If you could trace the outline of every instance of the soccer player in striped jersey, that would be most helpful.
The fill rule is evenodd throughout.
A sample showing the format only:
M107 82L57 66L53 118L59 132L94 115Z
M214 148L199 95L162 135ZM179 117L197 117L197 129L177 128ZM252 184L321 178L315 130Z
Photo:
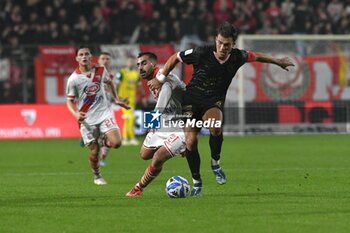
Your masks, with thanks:
M223 121L223 108L227 91L233 78L240 67L245 63L254 61L275 64L286 70L290 66L294 66L290 59L286 57L278 59L264 53L252 52L233 48L235 44L238 34L237 29L228 22L219 27L216 35L215 44L205 46L201 46L174 54L168 59L162 72L157 78L149 81L148 86L152 89L158 89L162 82L166 81L167 74L180 62L194 66L192 78L186 88L183 100L183 111L184 115L188 115L197 120L204 120ZM202 180L200 174L200 158L197 146L198 142L198 135L200 128L196 127L189 127L185 129L186 143L186 157L191 171L194 184L191 193L192 196L200 196L202 189ZM220 184L226 184L226 175L220 165L220 156L223 139L222 131L222 127L209 127L210 135L209 143L211 151L211 166L217 182Z
M106 182L100 173L99 164L99 151L100 147L98 143L98 139L102 133L106 136L105 140L105 144L110 147L117 148L121 146L121 138L118 125L117 124L113 113L109 107L105 89L102 85L106 84L109 88L116 103L125 108L129 108L127 99L119 98L116 94L115 90L109 77L109 74L105 67L100 65L93 65L91 62L92 55L89 48L82 45L76 52L76 60L79 65L69 78L67 84L67 108L77 120L80 125L80 131L85 144L88 146L90 153L89 159L91 168L94 176L94 183L99 185L106 184Z
M169 127L170 128L162 128L148 133L143 143L140 153L141 158L145 160L152 159L151 163L147 168L139 182L125 195L127 196L137 196L142 195L143 189L157 177L161 171L164 163L169 159L185 151L185 138L183 130L181 129ZM156 113L161 114L161 118L168 122L173 121L175 116L182 113L181 102L182 94L185 88L185 85L175 74L169 73L166 81L159 90L151 92L157 101L155 109ZM157 64L157 56L153 53L149 52L139 53L137 64L141 78L149 80L153 79L159 71Z

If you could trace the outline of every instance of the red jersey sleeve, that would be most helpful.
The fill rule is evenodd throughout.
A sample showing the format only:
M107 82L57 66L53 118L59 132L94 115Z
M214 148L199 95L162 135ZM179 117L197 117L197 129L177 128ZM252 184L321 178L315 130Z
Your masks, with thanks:
M248 57L247 62L254 62L255 60L255 56L253 52L247 51L246 50Z

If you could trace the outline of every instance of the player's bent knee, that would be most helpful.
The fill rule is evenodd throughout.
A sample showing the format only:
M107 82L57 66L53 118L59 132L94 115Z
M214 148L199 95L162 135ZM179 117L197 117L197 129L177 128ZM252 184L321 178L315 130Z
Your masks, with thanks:
M91 156L98 156L99 152L99 148L100 149L98 145L99 144L93 143L92 143L88 145L88 147L90 151Z
M90 156L94 157L98 157L99 153L99 150L93 149L91 149L90 152Z
M148 160L152 158L153 158L154 152L154 151L145 150L141 150L140 153L140 158L142 158L144 160Z
M186 141L186 145L189 150L192 150L197 149L197 138L194 138L190 137L192 138L187 138Z
M97 158L99 154L97 153L90 152L90 156L93 157Z
M149 159L146 154L147 153L141 152L140 153L140 158L144 160L148 160Z
M210 128L209 130L211 135L213 136L217 136L221 135L222 131L222 128Z
M111 142L111 147L117 149L115 148L119 148L122 144L122 142L121 141L117 141L112 143Z

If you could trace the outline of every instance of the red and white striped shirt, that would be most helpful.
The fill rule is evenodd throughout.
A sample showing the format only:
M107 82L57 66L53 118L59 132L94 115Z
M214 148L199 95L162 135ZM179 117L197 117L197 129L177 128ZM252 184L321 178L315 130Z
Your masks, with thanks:
M77 106L80 112L86 112L86 117L85 122L90 125L100 124L107 117L113 113L108 105L108 102L105 89L103 85L107 82L110 81L109 74L105 67L100 65L93 65L91 69L87 72L83 73L77 68L71 75L68 80L66 89L67 99L75 99L77 103Z

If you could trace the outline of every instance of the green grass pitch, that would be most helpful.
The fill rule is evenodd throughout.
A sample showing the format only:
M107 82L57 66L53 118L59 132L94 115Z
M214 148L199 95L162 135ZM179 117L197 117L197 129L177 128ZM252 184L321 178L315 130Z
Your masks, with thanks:
M179 157L169 160L158 178L145 189L143 196L133 198L124 196L140 178L150 161L142 161L138 155L140 146L126 146L111 152L108 159L109 166L101 168L108 185L102 186L94 185L88 162L88 149L79 147L79 140L44 140L0 141L0 233L107 233L160 232L165 233L180 232L257 233L322 232L350 233L350 135L289 135L287 136L265 136L225 137L222 154L222 166L228 177L228 182L224 185L217 184L210 168L210 153L207 136L201 136L199 145L202 162L201 172L204 183L203 195L199 197L190 197L183 199L171 199L166 196L164 189L167 179L175 175L182 175L190 181L190 174L186 160Z

